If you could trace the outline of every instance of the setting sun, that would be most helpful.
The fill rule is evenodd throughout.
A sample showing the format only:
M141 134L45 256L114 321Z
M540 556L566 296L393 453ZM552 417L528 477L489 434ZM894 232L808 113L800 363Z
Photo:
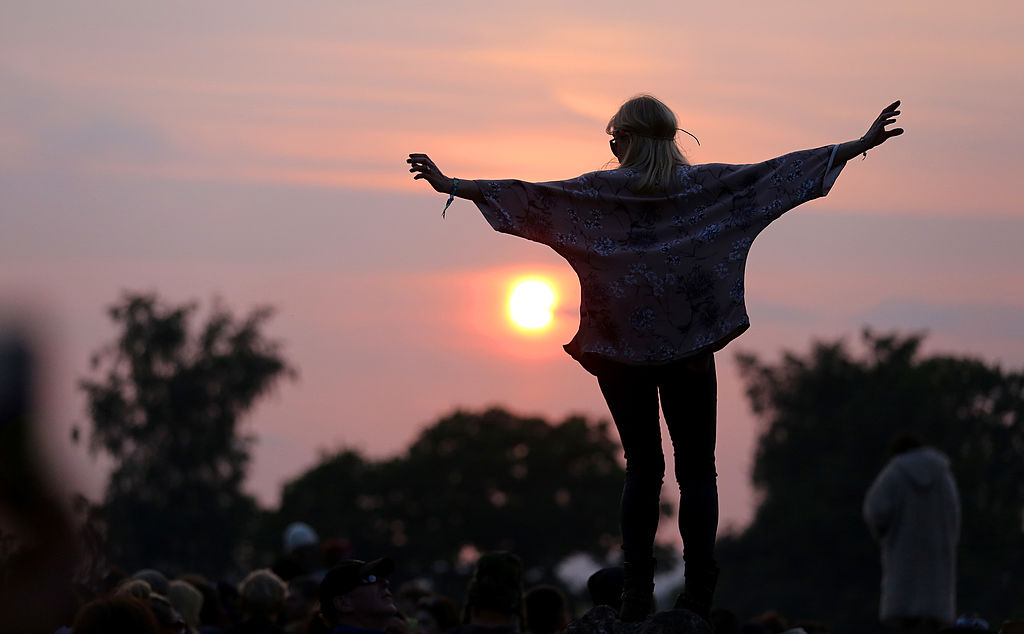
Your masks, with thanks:
M544 328L551 323L557 299L554 290L550 284L538 279L527 279L516 284L510 294L508 302L509 316L516 325L524 329L537 330Z

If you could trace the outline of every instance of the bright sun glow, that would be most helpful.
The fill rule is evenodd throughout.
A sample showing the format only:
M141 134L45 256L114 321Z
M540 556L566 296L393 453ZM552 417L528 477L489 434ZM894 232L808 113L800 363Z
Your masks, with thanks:
M546 282L536 279L530 279L518 283L513 289L510 295L508 304L510 317L515 324L522 328L532 330L542 329L551 323L556 302L556 295L551 285Z

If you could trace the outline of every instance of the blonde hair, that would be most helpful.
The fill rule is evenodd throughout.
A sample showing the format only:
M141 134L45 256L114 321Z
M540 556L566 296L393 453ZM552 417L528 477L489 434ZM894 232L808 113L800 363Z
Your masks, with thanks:
M246 576L238 587L243 610L251 616L273 616L282 609L288 592L287 584L269 569L258 569Z
M677 167L689 164L675 143L675 136L678 125L675 114L663 103L652 95L641 94L626 101L609 121L605 131L610 134L621 134L630 137L624 154L619 157L619 167L632 169L638 176L632 187L637 192L652 192L666 189L672 181Z
M183 618L192 632L199 624L199 617L204 599L202 593L189 583L179 580L171 580L169 586L167 598Z

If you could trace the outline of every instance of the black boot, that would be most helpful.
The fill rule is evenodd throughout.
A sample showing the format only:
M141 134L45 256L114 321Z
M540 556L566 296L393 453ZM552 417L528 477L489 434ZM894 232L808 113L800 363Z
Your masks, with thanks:
M675 609L686 609L696 614L705 620L709 621L714 592L719 574L719 567L712 561L702 565L687 565L685 572L685 584L683 592L679 596L675 604Z
M622 598L622 604L619 614L619 620L626 622L635 622L642 621L653 612L654 600L653 592L654 588L653 576L656 562L652 557L649 561L641 562L624 562L624 574Z

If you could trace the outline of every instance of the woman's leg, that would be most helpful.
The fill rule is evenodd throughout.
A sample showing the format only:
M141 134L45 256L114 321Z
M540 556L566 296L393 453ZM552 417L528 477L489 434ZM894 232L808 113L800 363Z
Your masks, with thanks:
M619 433L626 460L626 477L621 500L620 515L623 537L623 551L626 559L637 561L652 557L654 540L660 516L660 494L663 481L665 464L661 446L660 424L656 383L626 374L611 376L607 375L599 377L599 384Z
M709 357L706 363L698 363L666 374L659 383L661 402L674 450L676 475L680 490L679 519L680 534L683 540L686 577L685 606L707 618L717 577L718 569L714 559L714 549L719 513L715 462L717 385L713 357Z
M650 612L653 596L653 577L654 569L653 546L660 516L660 496L664 475L664 458L661 446L660 423L656 382L639 372L624 371L599 376L599 384L619 433L626 460L626 477L620 505L620 519L625 575L621 619L628 621L642 620Z

